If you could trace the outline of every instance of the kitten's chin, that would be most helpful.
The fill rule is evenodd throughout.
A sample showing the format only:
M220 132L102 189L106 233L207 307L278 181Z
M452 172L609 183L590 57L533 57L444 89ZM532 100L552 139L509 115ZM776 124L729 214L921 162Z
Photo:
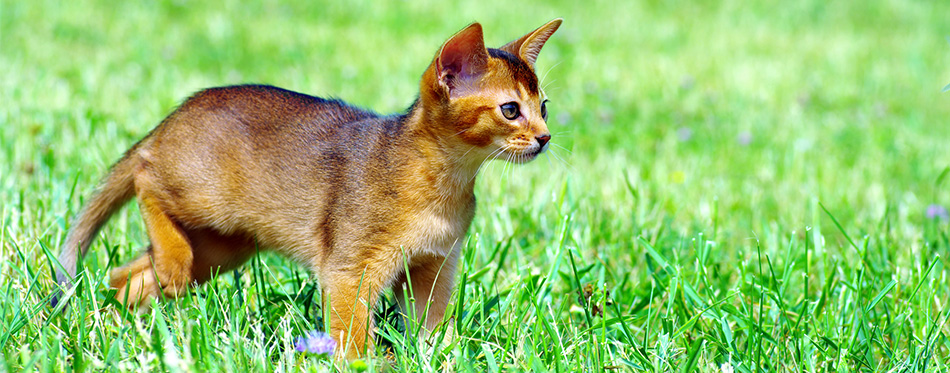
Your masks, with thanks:
M533 150L527 150L519 152L514 152L506 153L504 156L509 163L518 164L523 164L528 163L532 161L537 158L540 154L544 152L545 148L540 148Z

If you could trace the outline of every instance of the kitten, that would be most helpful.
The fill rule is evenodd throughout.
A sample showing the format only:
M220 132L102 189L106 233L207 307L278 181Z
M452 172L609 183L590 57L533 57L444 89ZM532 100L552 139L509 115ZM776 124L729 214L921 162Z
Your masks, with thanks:
M474 182L479 167L488 159L503 158L515 163L529 162L545 150L551 137L546 126L546 101L533 68L540 49L561 24L559 18L498 49L484 47L481 25L474 23L447 40L421 78L419 99L404 114L383 116L333 100L329 100L268 86L248 85L206 89L188 99L114 165L70 229L59 258L67 273L57 273L57 281L67 286L75 275L77 262L108 218L130 199L137 197L151 243L140 257L111 272L111 287L118 289L117 299L132 307L146 307L160 294L174 298L217 273L240 266L260 248L273 250L309 266L320 280L330 321L330 334L338 341L339 356L360 357L371 342L371 310L382 290L392 287L406 310L404 287L414 290L414 312L429 330L440 324L451 296L461 246L475 211Z

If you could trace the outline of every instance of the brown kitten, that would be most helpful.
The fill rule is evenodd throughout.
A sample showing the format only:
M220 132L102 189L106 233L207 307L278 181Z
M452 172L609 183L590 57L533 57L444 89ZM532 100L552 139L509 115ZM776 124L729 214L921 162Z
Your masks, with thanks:
M161 294L174 298L216 273L238 267L255 253L255 247L274 250L309 266L318 275L325 297L332 335L347 358L362 356L370 340L371 311L381 291L393 286L405 310L404 286L414 290L414 312L429 330L441 323L451 295L461 244L475 212L474 182L477 170L487 159L504 158L517 163L528 162L545 150L550 137L546 124L545 100L533 68L539 51L562 22L557 19L498 49L485 48L480 24L474 23L447 40L421 78L419 98L405 114L383 116L345 104L272 87L249 85L207 89L192 96L117 162L73 224L58 258L67 272L56 274L59 282L66 285L75 274L77 261L108 218L133 196L137 197L151 243L140 257L111 273L111 286L119 290L117 297L131 307L144 307Z

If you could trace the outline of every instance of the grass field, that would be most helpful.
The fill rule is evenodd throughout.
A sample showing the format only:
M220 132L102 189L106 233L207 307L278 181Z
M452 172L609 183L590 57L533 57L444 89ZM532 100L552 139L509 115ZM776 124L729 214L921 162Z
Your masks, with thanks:
M519 168L493 162L477 181L478 213L470 231L452 306L452 325L427 337L395 316L391 294L379 311L378 356L361 361L369 371L671 371L947 371L950 367L950 284L947 261L950 251L950 93L940 92L950 81L950 2L878 0L843 2L818 1L537 1L516 3L488 0L453 6L437 1L335 3L256 1L0 1L0 371L323 371L333 369L331 360L294 351L294 338L323 327L316 281L299 265L266 253L176 301L167 302L143 316L130 315L113 305L106 288L108 268L133 257L148 242L134 203L117 214L92 246L81 285L66 308L50 308L50 265L72 217L110 165L186 97L201 88L249 82L271 84L316 95L333 96L382 112L403 111L416 96L419 77L445 38L474 20L483 23L487 44L498 46L558 16L566 21L540 54L538 68L551 103L552 152Z

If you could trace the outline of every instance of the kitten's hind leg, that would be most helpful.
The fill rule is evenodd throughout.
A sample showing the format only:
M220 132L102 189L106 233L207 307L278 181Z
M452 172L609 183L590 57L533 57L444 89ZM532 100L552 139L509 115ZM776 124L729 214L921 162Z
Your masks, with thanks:
M176 297L185 291L193 281L192 269L193 255L192 249L184 230L162 210L154 197L145 188L138 188L140 210L145 222L151 244L148 250L130 263L111 272L110 286L119 290L116 299L132 308L147 306L151 300L163 293L170 298Z
M139 308L140 311L146 311L151 299L159 295L160 289L152 268L151 246L146 251L134 260L119 268L113 269L110 274L110 287L117 290L116 299L130 308Z
M192 274L192 266L194 257L191 245L182 227L162 210L156 198L143 188L138 190L140 207L152 246L151 255L154 262L155 275L164 294L173 298L183 293L194 280Z
M147 251L131 262L112 271L110 275L110 286L118 291L115 299L131 308L139 307L141 311L146 310L151 299L159 296L164 290L166 296L173 297L186 290L188 285L204 283L213 275L235 268L245 262L254 252L253 240L239 235L226 236L207 229L186 231L186 236L194 248L192 265L181 270L188 276L179 276L180 281L187 281L184 287L176 288L170 294L168 285L155 275L159 268L154 249L150 246ZM164 253L163 260L169 260L169 253ZM165 278L175 278L166 274ZM167 263L163 268L168 269Z

